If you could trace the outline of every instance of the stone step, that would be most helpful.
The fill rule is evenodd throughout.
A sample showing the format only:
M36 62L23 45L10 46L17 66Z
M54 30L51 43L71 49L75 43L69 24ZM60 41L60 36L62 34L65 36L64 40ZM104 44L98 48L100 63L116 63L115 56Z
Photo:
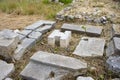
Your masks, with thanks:
M75 54L79 56L86 57L92 57L103 56L105 43L105 40L100 38L94 38L86 37L82 37L82 38L79 43L75 50L74 50L73 54Z
M9 76L10 74L11 76L11 73L15 70L14 65L15 64L10 63L12 64L9 64L4 61L0 60L0 80L2 80Z
M45 64L49 65L53 65L54 66L63 68L73 70L78 70L87 68L87 63L84 62L80 60L73 58L65 56L58 55L56 54L52 54L51 52L51 54L47 52L39 51L38 52L34 54L31 58L32 61L34 61Z
M86 25L80 25L70 24L64 23L66 24L62 24L64 25L60 28L63 30L68 30L81 33L85 33L90 36L100 36L102 34L102 30L103 30L102 26L98 26Z

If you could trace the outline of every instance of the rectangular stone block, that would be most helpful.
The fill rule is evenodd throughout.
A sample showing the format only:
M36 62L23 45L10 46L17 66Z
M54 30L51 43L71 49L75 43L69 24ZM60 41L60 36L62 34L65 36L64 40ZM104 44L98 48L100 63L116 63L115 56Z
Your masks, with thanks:
M14 64L10 63L12 64L9 64L4 61L0 60L0 80L3 80L10 75L11 75L12 71L13 73L15 69Z
M113 24L112 27L112 32L111 30L112 34L112 37L120 37L120 24Z
M18 46L14 53L14 57L16 60L20 60L20 59L24 54L27 50L31 49L36 43L35 39L33 39L25 38L19 46L18 44Z
M11 58L13 54L13 52L16 48L18 44L19 40L19 39L18 35L13 32L10 30L4 30L0 32L0 55L6 58Z
M31 61L35 61L39 63L45 64L49 66L53 66L61 68L70 70L74 71L83 69L87 68L87 63L86 63L83 61L81 61L77 59L70 57L63 56L55 54L50 53L52 54L46 52L40 51L38 51L38 52L34 54L31 58Z
M37 41L41 40L42 37L42 33L33 31L32 33L28 35L28 37L36 40Z
M17 33L27 37L28 35L32 33L32 30L23 30Z
M51 25L46 25L44 26L39 28L34 31L39 32L40 32L44 34L45 33L49 30L53 28L53 26Z
M116 37L114 37L113 40L114 45L115 49L114 47L115 50L114 51L116 52L114 53L120 55L120 38Z
M99 56L103 56L105 43L105 40L100 38L95 38L83 37L80 41L78 45L73 53L74 54L84 57L91 57L89 56L94 57Z
M100 36L102 32L102 29L104 29L100 26L84 25L80 25L68 24L64 23L66 24L62 24L64 25L60 28L63 30L69 30L74 32L85 33L88 35L93 36Z

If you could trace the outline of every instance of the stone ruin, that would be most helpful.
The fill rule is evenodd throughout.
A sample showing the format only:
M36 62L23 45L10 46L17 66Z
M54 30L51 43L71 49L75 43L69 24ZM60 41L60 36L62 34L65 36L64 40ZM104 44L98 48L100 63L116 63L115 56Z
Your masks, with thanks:
M57 41L59 46L60 44L60 47L65 48L66 48L70 45L69 44L71 37L71 31L66 31L63 33L64 32L60 32L60 30L54 30L48 37L48 44L54 47L55 47L55 46L57 43Z

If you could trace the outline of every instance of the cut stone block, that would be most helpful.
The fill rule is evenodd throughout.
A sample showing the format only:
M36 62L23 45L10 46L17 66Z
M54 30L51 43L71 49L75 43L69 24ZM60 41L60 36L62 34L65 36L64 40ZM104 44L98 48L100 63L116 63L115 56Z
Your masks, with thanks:
M4 79L7 80L12 80L14 79L8 78Z
M115 73L116 73L120 74L120 56L110 56L107 60L106 62L107 64L108 69L114 72Z
M30 33L28 37L36 40L37 41L41 40L42 36L42 33L33 31L31 34Z
M18 44L19 40L19 39L18 35L13 32L10 30L4 30L0 32L0 55L6 58L11 58L12 55L14 50L15 50Z
M69 57L67 57L55 54L48 53L46 52L38 51L38 52L34 54L31 58L29 63L20 74L21 75L23 79L30 80L40 80L38 79L43 80L62 80L64 79L60 79L64 76L72 72L76 72L76 70L81 69L79 70L87 68L87 63L85 63L77 59ZM37 71L37 75L36 73ZM74 66L75 65L77 66Z
M80 76L76 79L79 80L95 80L91 77L84 77Z
M28 30L33 30L33 31L47 24L49 25L53 25L57 22L53 21L49 21L42 20L38 21L35 23L26 27L25 29Z
M83 37L80 41L78 45L73 53L74 54L84 57L91 57L89 56L94 57L99 56L103 56L105 43L105 40L100 38L95 38Z
M87 63L84 62L74 58L63 56L55 54L51 54L46 52L38 51L36 54L31 57L31 60L34 61L45 64L52 66L60 67L61 68L71 70L79 70L87 68Z
M39 28L34 31L39 32L40 32L44 34L45 33L49 30L53 28L55 26L50 25L46 25L44 26Z
M32 30L23 30L20 32L17 33L27 37L31 32L32 34Z
M68 30L76 32L85 33L91 36L100 36L102 32L102 28L103 29L101 26L97 26L87 25L81 25L67 24L66 23L64 24L63 25L61 29L64 30Z
M120 24L113 24L112 29L112 37L120 37Z
M61 30L54 30L48 37L48 44L54 47L55 46L55 42L60 42L60 47L65 48L66 48L70 45L69 44L71 37L71 32L69 31L65 31L65 33L61 32L59 31Z
M14 65L15 64L8 64L4 61L0 60L0 80L2 80L9 76L10 74L11 76L11 73L15 70Z
M27 50L31 49L36 43L35 39L33 39L25 38L19 46L18 44L18 46L14 53L14 57L16 60L20 60L20 59L24 54Z
M115 48L115 54L119 54L120 56L120 38L116 37L114 37L113 40Z
M120 78L114 78L116 79L111 79L114 80L120 80Z
M114 54L115 53L114 48L113 40L112 42L111 40L108 44L106 51L106 56L108 57Z

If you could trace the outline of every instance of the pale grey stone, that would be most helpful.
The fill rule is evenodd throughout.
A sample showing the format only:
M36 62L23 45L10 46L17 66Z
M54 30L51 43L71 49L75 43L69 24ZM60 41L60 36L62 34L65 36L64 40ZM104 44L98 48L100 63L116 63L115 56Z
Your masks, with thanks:
M34 31L39 32L40 32L44 34L45 33L49 30L53 28L55 26L50 25L46 25L44 26L39 28Z
M8 78L4 79L7 80L12 80L14 79Z
M120 78L114 78L116 79L111 79L114 80L120 80Z
M100 38L95 38L83 37L80 41L78 45L73 53L74 54L84 57L91 57L89 56L93 57L98 56L103 56L105 43L105 40Z
M102 32L102 27L101 26L97 26L87 25L81 25L67 24L66 23L64 24L63 25L61 29L64 30L68 30L77 32L81 33L85 33L91 36L100 36Z
M73 58L59 55L55 54L51 54L46 52L40 51L38 51L38 52L34 54L31 58L32 61L34 61L45 64L51 66L62 67L60 68L71 70L75 70L73 71L78 70L79 70L87 68L87 63L86 63L83 61Z
M91 77L86 77L80 76L75 80L95 80Z
M11 30L4 30L0 32L0 55L6 58L11 58L12 54L13 56L13 52L16 48L18 44L19 40L19 39L18 35Z
M33 31L32 33L28 35L28 37L36 40L37 41L41 40L42 37L42 33Z
M112 27L112 37L120 37L120 24L113 24Z
M20 60L20 59L24 54L27 50L31 49L36 43L35 39L33 39L25 38L19 46L18 44L18 46L14 53L14 57L16 60Z
M115 51L115 55L116 54L120 55L120 38L116 37L114 37L113 40L115 48L114 47Z
M108 69L114 72L114 73L118 73L119 76L120 72L120 56L110 56L107 60L106 62L107 64Z
M9 76L10 74L11 76L11 73L15 70L14 65L15 64L10 63L12 64L9 64L4 61L0 60L0 80L2 80Z
M46 65L35 61L30 61L29 63L20 74L20 77L21 75L23 79L30 80L50 80L52 76L50 75L53 75L53 78L57 78L61 75L64 75L69 73L69 71L67 70L62 69L58 67Z
M18 34L20 42L26 38L26 36L24 35L19 34L19 36Z
M31 32L32 34L32 30L23 30L17 33L23 35L27 37Z

